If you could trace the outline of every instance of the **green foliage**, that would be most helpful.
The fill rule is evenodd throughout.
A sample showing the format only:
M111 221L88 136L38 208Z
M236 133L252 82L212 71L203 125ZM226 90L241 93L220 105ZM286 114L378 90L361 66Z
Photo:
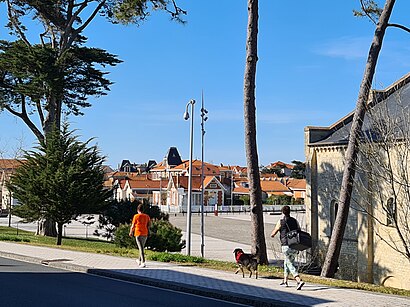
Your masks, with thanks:
M284 177L285 175L280 167L272 167L268 168L266 167L262 167L260 170L261 173L264 174L275 174L279 177Z
M22 40L12 42L0 41L0 69L2 73L0 91L0 106L8 106L26 104L29 110L37 108L36 102L41 102L46 105L50 102L48 98L52 97L67 107L67 111L77 115L82 115L80 109L91 105L87 102L90 96L100 96L105 94L112 82L105 78L106 73L97 68L96 65L103 66L114 66L122 62L117 57L101 49L75 46L70 49L62 56L57 49L53 49L50 45L35 45L27 46Z
M379 7L377 3L373 0L360 0L361 7L360 10L353 10L353 12L354 16L359 17L368 17L373 23L377 24L377 22L383 10L383 9Z
M244 206L249 206L250 204L250 196L248 195L243 195L238 198L242 201Z
M147 257L149 260L163 262L170 262L189 263L205 263L206 261L205 259L201 257L189 256L176 253L157 252L149 255L151 256Z
M128 248L135 248L137 247L135 239L135 237L130 237L129 235L130 229L130 225L128 224L121 224L116 228L115 233L114 240L114 244L119 247Z
M270 205L290 205L292 202L292 198L291 196L283 195L272 195L266 199L266 203Z
M133 217L137 212L137 208L141 201L136 200L134 201L128 201L112 202L102 213L99 217L99 224L94 234L109 239L113 239L116 228L121 224L127 224L131 223ZM165 213L161 212L159 207L150 205L147 200L143 200L143 211L150 216L151 220L169 220L169 215Z
M149 235L146 244L146 248L156 251L165 252L163 251L174 252L180 251L185 245L185 240L181 240L182 238L182 233L180 229L172 225L169 221L161 220L153 220L149 231ZM117 227L115 233L114 242L118 247L131 248L136 246L135 239L134 237L129 237L130 224L125 224Z
M30 240L26 238L15 236L17 235L12 236L8 235L0 235L0 241L4 241L21 242L26 242L26 243L30 242Z
M142 209L144 213L148 214L152 220L163 220L168 221L169 219L169 214L167 213L161 212L160 208L158 206L149 204L148 201L149 200L143 199L143 205Z
M66 123L61 132L56 129L49 134L46 142L41 142L36 151L25 152L25 161L12 176L8 186L21 205L18 211L19 215L28 221L48 219L55 221L59 228L59 240L61 244L62 226L81 214L94 213L100 212L107 205L107 201L112 195L112 191L104 188L104 173L102 165L104 158L100 156L98 150L95 146L87 147L88 143L82 143L69 131Z
M87 38L82 34L96 17L102 16L114 23L138 23L146 18L153 10L161 10L169 13L172 19L182 21L180 16L187 13L180 9L174 0L116 0L104 1L96 0L76 2L70 1L16 1L7 1L7 25L11 39L7 41L0 41L0 112L6 110L14 116L19 117L31 130L40 142L54 126L60 128L62 114L82 115L82 109L91 106L89 102L90 96L98 97L107 93L112 82L106 78L105 67L122 63L117 57L102 49L86 47ZM37 36L40 41L34 41Z
M293 178L298 179L302 179L306 178L305 173L306 169L306 165L305 163L300 161L295 160L291 163L294 164L294 168L292 169L290 177Z
M131 202L129 201L124 201L118 202L114 201L100 214L99 219L99 223L96 230L94 234L108 239L113 239L116 228L122 224L129 224L131 221L134 214L136 214L137 208L140 202L136 201Z
M172 3L172 1L166 0L124 0L122 1L114 1L115 5L113 8L110 8L110 16L112 16L114 21L126 24L138 23L144 20L150 15L150 11L157 10L162 10L168 12L173 20L184 23L183 18L182 20L181 15L186 15L186 11L183 10ZM169 7L170 5L174 5L172 12Z
M182 230L172 225L169 221L161 220L154 220L151 224L150 233L146 245L150 249L156 251L160 251L177 252L182 250L185 246L185 240L181 241L182 237Z

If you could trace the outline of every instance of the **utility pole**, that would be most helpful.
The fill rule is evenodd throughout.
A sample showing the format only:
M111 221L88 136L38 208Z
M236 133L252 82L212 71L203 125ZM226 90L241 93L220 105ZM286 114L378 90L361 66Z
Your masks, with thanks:
M205 123L208 118L207 115L208 111L204 108L204 102L203 93L202 91L201 108L201 183L202 181L201 188L202 186L201 193L201 256L204 257L204 203L204 139L205 131L204 127Z
M12 201L12 197L10 193L8 196L8 212L9 210L8 215L8 227L11 227L11 222L12 212L11 212L12 210L11 205Z
M193 147L193 139L194 133L193 129L194 119L194 108L195 100L191 99L186 106L186 110L184 114L184 120L188 120L191 117L190 130L190 151L189 168L188 191L187 215L187 231L186 229L187 237L187 243L186 247L187 255L190 256L191 252L191 213L192 191L192 169ZM188 111L189 106L191 106L191 116Z

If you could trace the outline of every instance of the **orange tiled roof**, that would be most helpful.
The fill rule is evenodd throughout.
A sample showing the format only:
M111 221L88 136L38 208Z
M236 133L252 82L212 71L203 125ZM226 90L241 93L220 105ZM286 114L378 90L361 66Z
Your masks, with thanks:
M265 173L260 175L261 180L271 180L279 177L278 176L278 175L274 173L272 174Z
M306 190L306 179L298 179L290 178L287 182L287 187L291 188L289 189L300 190Z
M116 172L108 173L107 175L108 177L115 178L122 178L120 177L126 178L130 178L138 176L140 176L141 175L135 172L128 172L114 171Z
M22 163L24 163L24 160L12 159L0 159L0 169L9 169L9 170L18 168L21 164Z
M174 184L178 187L181 187L185 189L188 189L188 183L189 177L187 176L173 176L173 180ZM202 184L201 177L199 176L193 176L192 179L192 189L195 190L201 190L202 188ZM215 178L218 182L219 181L216 177L212 176L205 176L204 181L204 187L206 188L209 183Z
M272 168L276 168L276 167L280 168L284 168L293 169L294 167L294 165L285 163L281 161L277 161L272 163L267 167Z
M189 177L187 176L173 176L173 179L174 183L177 187L181 187L185 189L188 189L188 183ZM202 182L200 176L195 176L193 177L192 178L192 189L195 190L200 190Z
M134 189L153 189L166 188L168 184L168 180L152 180L150 175L146 174L142 175L141 175L130 178L128 178L128 182L131 188Z
M274 181L274 180L272 181L261 181L261 187L262 191L271 193L272 192L290 192L290 190L283 184L279 181Z
M205 162L204 163L204 175L207 176L211 175L212 176L219 176L220 174L219 167L215 165ZM202 161L196 159L192 161L192 169L193 167L192 174L194 176L201 175L202 171ZM189 160L184 160L183 163L173 168L173 170L184 170L188 171L189 167Z
M160 171L165 169L166 168L163 162L162 161L159 163L149 171L155 171L153 172L157 171Z
M240 185L239 186L235 186L233 192L233 193L238 194L249 194L249 188L246 188Z
M204 179L204 185L205 187L211 182L214 177L215 176L206 176Z

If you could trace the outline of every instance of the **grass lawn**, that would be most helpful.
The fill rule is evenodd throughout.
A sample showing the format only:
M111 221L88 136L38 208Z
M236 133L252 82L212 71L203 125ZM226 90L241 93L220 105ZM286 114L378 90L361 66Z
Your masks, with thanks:
M137 249L120 248L109 242L100 240L64 237L61 246L56 246L56 238L47 237L34 235L34 233L22 230L18 230L18 236L16 228L0 226L0 241L9 241L18 243L42 246L94 253L98 253L119 256L137 258ZM146 259L154 261L182 263L185 265L197 266L232 272L236 267L235 262L228 262L204 259L200 257L188 256L176 253L155 252L148 250L146 252ZM320 277L310 275L302 274L302 278L307 282L309 282L344 288L365 290L382 293L410 296L410 290L405 290L380 286L366 283L361 283ZM270 266L261 265L259 268L259 275L266 278L281 279L283 275L281 268Z

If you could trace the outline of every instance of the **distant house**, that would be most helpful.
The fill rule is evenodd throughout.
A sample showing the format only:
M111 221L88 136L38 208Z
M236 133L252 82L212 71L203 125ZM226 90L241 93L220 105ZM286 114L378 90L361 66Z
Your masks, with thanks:
M286 162L279 161L277 161L270 164L265 168L270 169L278 169L283 176L290 176L293 168L294 168L294 165L285 163Z
M152 175L153 180L158 180L161 178L168 178L171 176L181 175L182 169L180 169L174 170L175 167L183 163L183 162L178 151L176 147L170 147L167 153L164 157L162 161L151 168L149 171Z
M24 160L12 159L0 159L0 199L1 203L0 210L9 209L10 204L13 206L17 204L17 200L14 199L11 193L6 186L11 176L22 163L24 163Z
M153 191L153 204L160 206L162 211L169 212L187 212L188 190L188 185L189 177L185 176L171 176L165 188L157 191ZM226 190L216 176L205 176L203 183L204 187L204 201L205 211L213 211L215 205L221 206L224 202L224 198ZM192 176L192 193L191 208L192 212L198 212L201 206L202 192L202 181L200 176Z
M301 179L289 178L286 182L286 186L292 191L292 195L294 199L298 200L302 199L304 200L306 196L306 179Z
M154 191L159 191L162 187L162 189L166 188L166 182L159 181L153 180L146 174L144 175L131 176L121 177L117 177L117 178L114 184L115 188L114 194L117 201L130 201L146 199L152 204L152 196Z
M262 192L266 193L267 197L274 196L291 196L293 195L291 190L285 185L279 181L275 180L262 180L260 181Z
M119 172L134 173L143 174L148 172L151 168L153 168L156 164L155 160L150 160L146 163L140 164L135 163L131 163L129 160L123 160L119 168Z

